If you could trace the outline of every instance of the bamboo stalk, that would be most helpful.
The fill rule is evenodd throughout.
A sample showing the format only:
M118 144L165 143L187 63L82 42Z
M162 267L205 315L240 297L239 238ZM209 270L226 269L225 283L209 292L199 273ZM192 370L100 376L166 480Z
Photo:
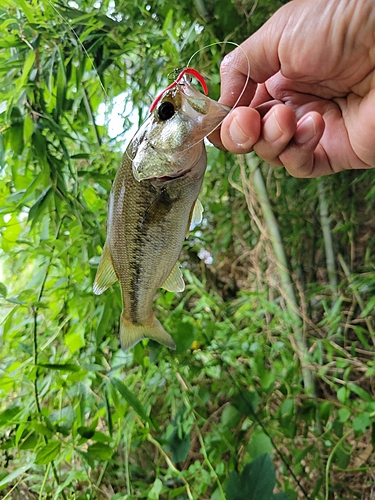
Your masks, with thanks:
M259 167L259 162L254 155L248 154L246 157L246 162L251 174L252 189L256 195L258 201L262 212L275 257L275 261L279 274L281 283L289 314L292 319L292 325L301 364L303 382L307 392L315 393L313 376L311 371L308 367L308 352L303 329L303 322L299 313L299 309L288 265L286 254L279 227L271 205L262 173ZM240 161L241 169L244 169L243 162Z

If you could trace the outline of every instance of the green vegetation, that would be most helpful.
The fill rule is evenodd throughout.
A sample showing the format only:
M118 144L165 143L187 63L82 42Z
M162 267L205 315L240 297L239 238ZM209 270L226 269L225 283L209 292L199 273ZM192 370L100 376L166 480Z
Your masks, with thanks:
M124 133L137 118L142 121L154 96L168 84L167 74L184 65L198 48L226 39L238 42L262 24L281 3L276 0L254 2L169 2L83 1L51 3L47 0L3 0L0 9L0 225L3 277L0 286L0 495L2 499L169 500L370 499L374 493L375 457L374 341L375 275L374 172L347 172L321 180L294 180L283 171L261 164L255 156L240 158L209 147L209 163L201 198L205 208L203 224L186 240L182 260L187 288L183 294L161 292L155 304L156 314L177 342L176 353L146 341L125 354L119 347L120 292L117 285L101 296L93 296L92 285L104 240L108 193L121 157ZM232 47L219 44L202 50L191 64L209 78L210 96L219 96L219 61ZM104 101L110 108L116 96L125 92L128 104L116 137L109 137L106 125L98 125L99 107Z

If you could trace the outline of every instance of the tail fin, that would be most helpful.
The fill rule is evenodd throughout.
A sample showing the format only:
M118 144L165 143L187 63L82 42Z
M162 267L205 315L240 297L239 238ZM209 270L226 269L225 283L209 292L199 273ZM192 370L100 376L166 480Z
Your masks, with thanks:
M149 338L158 342L172 349L176 349L175 343L171 336L166 331L161 324L156 318L153 318L153 324L136 325L125 319L122 313L120 321L120 338L122 349L127 350L131 348L143 339Z

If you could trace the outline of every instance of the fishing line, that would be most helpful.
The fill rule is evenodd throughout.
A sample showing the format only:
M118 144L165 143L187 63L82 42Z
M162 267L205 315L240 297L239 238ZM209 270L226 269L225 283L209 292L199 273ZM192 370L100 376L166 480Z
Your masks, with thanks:
M193 71L199 74L197 71L190 68L191 62L196 55L208 48L218 45L224 45L228 44L233 45L241 50L245 57L247 64L247 76L243 87L235 103L229 112L227 116L235 109L245 92L250 79L250 60L245 50L240 45L235 42L229 41L225 41L221 42L214 42L203 47L194 52L188 61L186 68L188 69L187 73L194 74ZM151 106L150 113L154 109L156 105L167 91L179 83L179 80L183 74L184 70L182 70L177 78L165 89L156 97ZM193 144L178 152L179 155L201 143L208 136L221 126L225 118L223 118L219 123L200 139ZM133 161L126 148L125 153L130 161ZM175 70L168 74L168 77L178 71ZM153 145L153 149L157 150L157 148ZM199 77L198 79L202 84L202 81Z
M230 111L229 111L227 117L235 109L240 101L246 90L248 84L250 80L250 73L251 69L250 60L247 53L240 45L235 42L229 41L225 41L223 42L214 42L203 47L195 52L190 58L187 64L188 68L191 62L194 57L202 51L213 46L220 45L224 45L229 44L234 46L242 51L245 57L247 64L247 74L245 82L243 87L235 103ZM180 154L202 142L205 138L211 134L220 127L226 117L225 117L208 133L194 144L186 148L178 153Z
M233 106L231 111L228 114L232 112L232 110L236 108L245 91L250 79L250 71L251 69L250 60L247 53L243 48L243 47L235 42L229 41L225 41L221 42L214 42L203 47L195 52L190 58L186 66L189 67L191 62L195 56L204 50L213 46L220 45L224 45L228 44L233 45L238 48L242 51L245 57L247 64L247 74L244 86L238 98ZM215 127L210 133L211 133L215 130L220 126L222 122Z
M69 27L71 31L77 40L84 53L88 59L99 81L100 86L107 100L109 98L99 74L94 62L77 33L70 22L64 17L50 0L47 0L47 2L50 6L57 14Z

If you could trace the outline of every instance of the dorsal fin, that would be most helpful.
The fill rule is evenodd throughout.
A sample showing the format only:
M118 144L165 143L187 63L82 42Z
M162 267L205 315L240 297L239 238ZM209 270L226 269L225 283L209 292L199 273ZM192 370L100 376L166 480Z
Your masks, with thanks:
M201 223L203 216L203 207L201 202L197 199L193 207L189 221L189 224L188 231L192 230L193 228Z

